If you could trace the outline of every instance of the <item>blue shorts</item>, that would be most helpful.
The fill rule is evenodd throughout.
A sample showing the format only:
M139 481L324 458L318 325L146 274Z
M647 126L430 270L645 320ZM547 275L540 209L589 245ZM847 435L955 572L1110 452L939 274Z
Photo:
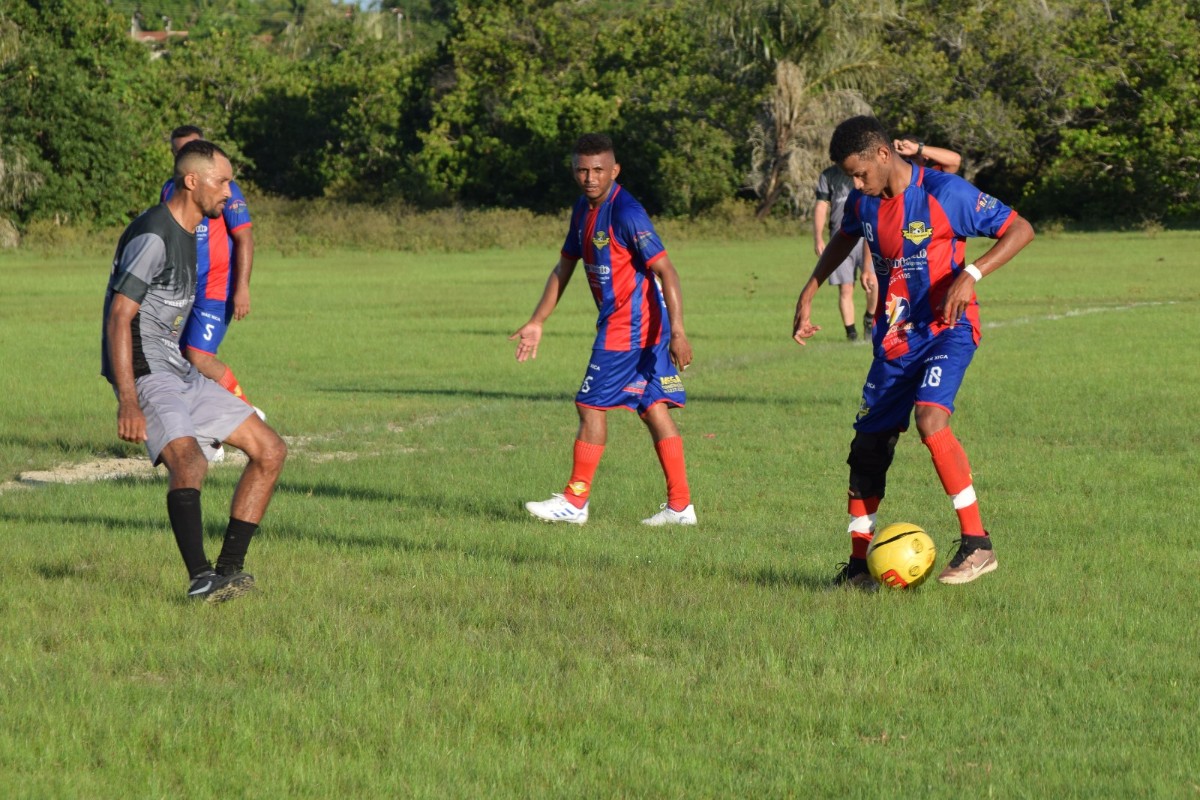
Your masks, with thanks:
M955 397L977 348L970 325L960 324L932 339L919 348L891 361L876 356L867 376L854 429L866 433L880 433L907 429L914 405L934 405L953 413Z
M232 318L232 303L223 301L198 301L194 304L180 337L180 350L192 349L211 355L215 355L228 330L229 323Z
M687 400L681 378L670 359L668 342L664 341L651 347L629 351L617 351L594 349L586 373L575 400L578 405L605 410L613 408L624 407L643 415L656 403L664 402L673 407L682 407Z

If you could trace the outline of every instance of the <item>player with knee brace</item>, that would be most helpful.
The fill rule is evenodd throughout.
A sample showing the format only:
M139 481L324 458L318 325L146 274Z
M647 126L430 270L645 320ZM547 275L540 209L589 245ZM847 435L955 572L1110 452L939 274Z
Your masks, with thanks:
M975 283L1010 260L1034 238L1033 228L1012 209L960 178L904 161L878 119L862 116L842 121L831 138L830 157L856 184L845 204L842 226L821 255L798 300L793 326L793 340L802 345L821 328L811 322L812 300L821 284L862 239L869 245L880 288L872 337L874 357L865 382L848 460L851 555L835 579L836 584L863 588L874 587L865 562L896 444L912 418L959 520L961 536L958 549L938 578L944 584L966 583L997 568L998 564L989 535L982 522L967 455L949 426L956 395L981 337ZM997 240L975 263L965 264L965 238L981 236Z

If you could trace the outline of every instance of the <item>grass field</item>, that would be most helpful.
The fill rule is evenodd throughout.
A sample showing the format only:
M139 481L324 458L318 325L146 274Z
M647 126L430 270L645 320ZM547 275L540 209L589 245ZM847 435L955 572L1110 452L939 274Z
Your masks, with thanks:
M566 530L532 522L520 504L559 491L567 476L575 417L571 399L582 376L595 313L581 281L549 322L538 360L518 366L506 336L527 318L555 256L556 240L539 249L432 255L332 251L315 258L258 253L252 316L235 325L222 351L252 399L292 444L292 456L249 562L261 591L215 608L184 602L185 576L166 521L163 476L76 484L20 484L19 474L140 453L115 437L115 401L96 369L106 258L1 256L0 493L0 795L13 798L212 797L1196 797L1200 792L1197 481L1199 233L1047 235L980 287L986 335L960 396L953 426L966 447L1002 568L973 584L867 596L823 589L847 551L844 462L869 350L843 342L831 290L816 298L824 334L803 350L789 340L794 299L813 262L807 238L728 243L667 241L683 280L688 331L696 353L681 425L700 526L650 531L637 524L665 499L661 473L645 432L633 414L615 415L586 527ZM900 444L879 520L922 523L947 559L958 527L924 449L911 433ZM215 555L238 468L215 467L203 491L210 552Z

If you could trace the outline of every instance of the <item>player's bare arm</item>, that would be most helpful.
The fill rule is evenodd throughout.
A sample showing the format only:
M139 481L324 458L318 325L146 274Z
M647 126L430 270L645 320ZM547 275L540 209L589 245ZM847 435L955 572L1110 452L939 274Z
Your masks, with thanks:
M806 345L805 339L810 338L822 328L811 323L811 308L813 299L821 285L850 254L860 241L858 237L851 237L838 230L833 236L819 258L812 274L806 283L798 300L793 325L793 340L802 345Z
M893 146L897 153L908 159L918 159L918 163L936 166L948 174L956 174L961 166L961 156L955 151L945 148L925 144L909 139L897 139L893 141Z
M538 346L542 334L544 321L551 315L569 282L578 260L562 256L548 277L543 294L528 322L507 338L511 341L517 340L516 361L521 362L536 358Z
M1030 223L1022 217L1016 216L1005 232L1000 236L992 247L973 263L983 277L998 269L1018 254L1034 237L1034 231ZM945 298L940 312L944 321L952 327L961 317L969 305L973 296L976 279L964 270L956 278Z
M826 246L824 235L829 219L831 207L831 202L824 200L817 200L815 204L813 221L814 225L814 247L815 255L819 257L822 253Z
M253 260L254 244L251 226L246 226L230 233L234 241L235 271L235 282L233 290L234 320L240 320L246 317L250 312L251 303L250 296L250 282Z
M146 421L139 404L134 380L132 322L140 308L140 303L120 294L115 294L106 323L110 362L118 401L117 421L119 438L125 441L141 443L147 440Z
M863 265L860 280L863 289L870 293L877 288L878 281L874 270L873 261L870 249L864 240L861 244L863 255ZM868 311L874 311L869 308Z
M678 274L669 257L665 254L648 267L661 284L672 333L669 348L672 360L678 370L685 370L693 360L692 349L686 335L683 320L682 297Z

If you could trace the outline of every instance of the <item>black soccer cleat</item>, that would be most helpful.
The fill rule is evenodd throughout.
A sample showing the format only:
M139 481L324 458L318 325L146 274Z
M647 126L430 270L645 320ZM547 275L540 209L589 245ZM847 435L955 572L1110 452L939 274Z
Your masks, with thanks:
M871 592L878 589L878 585L868 571L865 559L852 558L847 562L838 564L838 572L832 580L830 586L834 589L852 589Z
M209 570L192 579L187 594L188 599L216 604L233 599L254 589L255 583L253 576L243 572L237 572L225 575Z

